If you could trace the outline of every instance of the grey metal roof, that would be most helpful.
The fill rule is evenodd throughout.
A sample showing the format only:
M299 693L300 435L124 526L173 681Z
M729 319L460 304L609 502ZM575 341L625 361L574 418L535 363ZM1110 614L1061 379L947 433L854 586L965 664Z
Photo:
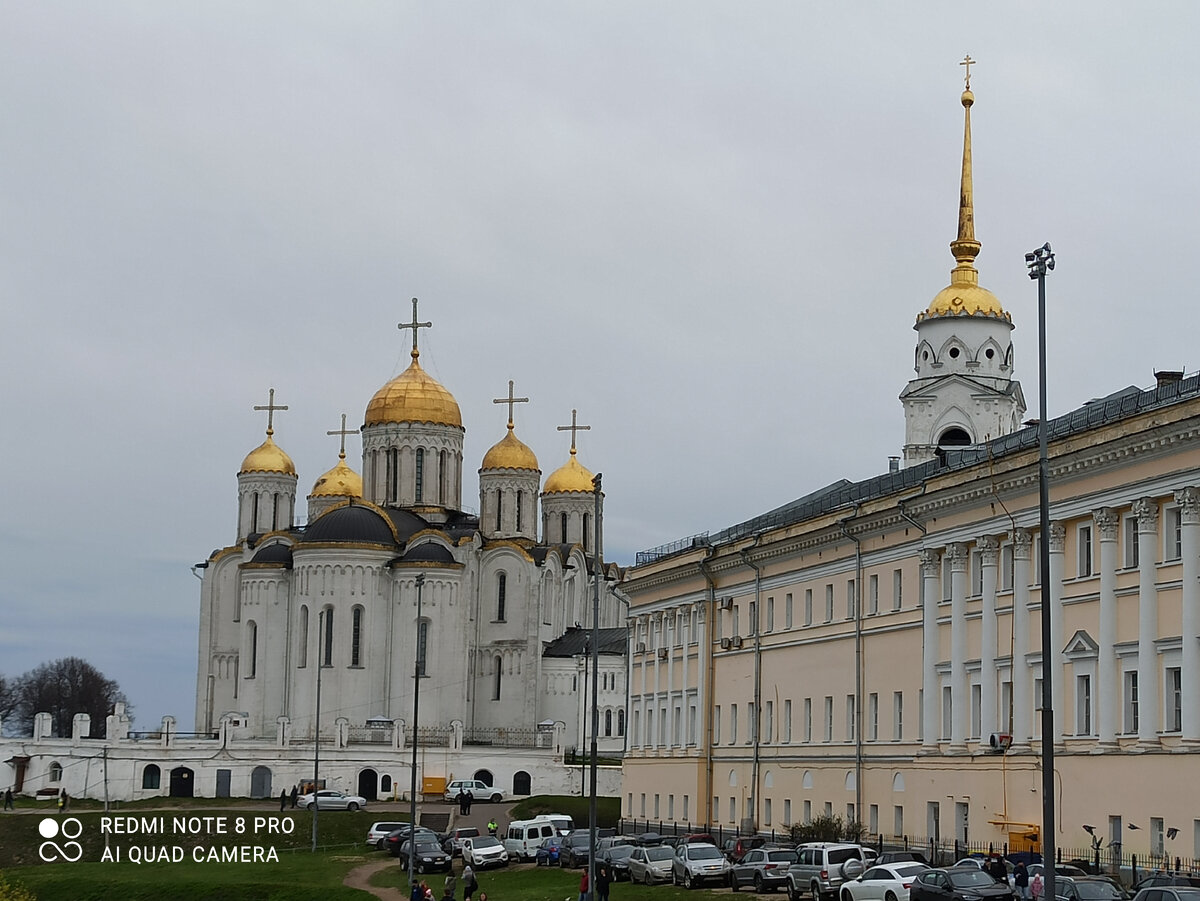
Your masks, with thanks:
M943 449L938 459L857 482L841 480L825 488L711 535L706 533L638 553L635 565L645 565L695 547L723 544L751 536L760 531L798 523L837 509L917 487L935 475L971 467L983 462L1036 448L1039 442L1038 429L1035 424L988 442L966 447ZM1145 390L1130 386L1093 401L1048 422L1048 441L1053 442L1156 409L1193 399L1200 395L1200 372L1177 381Z
M543 657L567 658L590 653L590 644L591 630L578 627L571 627L563 635L547 644L543 652ZM603 628L598 630L598 653L605 655L625 655L628 635L626 628Z

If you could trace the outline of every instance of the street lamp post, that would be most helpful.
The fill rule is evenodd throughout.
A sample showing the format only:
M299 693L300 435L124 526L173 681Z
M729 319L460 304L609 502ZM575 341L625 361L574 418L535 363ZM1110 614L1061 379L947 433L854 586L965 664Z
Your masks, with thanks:
M323 646L325 639L323 633L325 626L325 616L328 611L323 610L318 613L318 643L316 659L317 664L314 727L314 761L313 798L311 805L312 820L311 852L316 853L318 841L319 789L319 758L321 679L323 664Z
M422 592L426 574L418 573L415 580L417 591L415 640L414 653L414 685L410 797L410 829L409 834L408 873L410 891L414 883L415 839L415 829L417 825L417 787L419 691L423 660L421 645Z
M589 807L589 830L588 881L589 897L594 897L596 861L597 811L597 736L599 728L598 709L598 661L600 598L600 588L604 577L602 558L602 539L601 488L602 474L597 473L593 479L594 500L595 542L593 608L593 618L591 636L591 729L590 752Z
M1051 596L1049 550L1050 517L1048 452L1045 277L1056 266L1049 242L1024 256L1030 277L1038 282L1039 369L1039 495L1040 519L1039 563L1041 572L1042 688L1041 708L1042 782L1042 848L1044 867L1044 897L1055 898L1054 737L1053 683L1054 653L1051 637Z

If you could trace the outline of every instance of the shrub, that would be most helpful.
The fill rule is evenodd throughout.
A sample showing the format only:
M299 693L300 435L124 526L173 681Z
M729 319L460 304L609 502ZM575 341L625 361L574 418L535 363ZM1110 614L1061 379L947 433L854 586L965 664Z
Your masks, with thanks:
M807 823L793 825L791 832L792 840L798 843L813 842L836 842L841 841L860 842L865 834L865 827L858 821L845 822L839 815L821 815Z

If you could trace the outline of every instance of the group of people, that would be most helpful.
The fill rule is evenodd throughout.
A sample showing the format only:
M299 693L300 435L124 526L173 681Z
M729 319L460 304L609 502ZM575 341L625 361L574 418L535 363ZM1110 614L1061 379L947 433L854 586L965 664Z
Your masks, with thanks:
M1020 862L1015 865L1013 876L1013 883L1016 894L1025 901L1039 901L1043 893L1044 884L1040 871L1031 878L1024 862ZM1007 873L1002 859L997 855L993 860L993 864L989 865L989 872L999 881L1007 882Z
M610 888L613 878L606 864L602 863L595 868L595 901L608 901ZM594 901L589 894L589 878L588 871L585 867L581 877L578 901Z
M287 808L290 798L290 807L294 810L297 806L297 800L299 796L299 786L293 785L289 794L286 790L282 790L279 797L280 809L281 812Z
M474 896L478 888L478 882L472 868L469 864L464 867L462 874L463 890L463 901L474 901ZM422 880L413 882L410 894L410 901L438 901L433 892L433 888L426 882ZM458 877L455 872L452 865L444 880L443 891L440 901L456 901ZM485 891L479 895L478 901L487 901L487 895Z
M459 804L459 815L466 815L470 813L471 807L474 801L474 797L472 792L468 790L464 791L460 789L454 800Z

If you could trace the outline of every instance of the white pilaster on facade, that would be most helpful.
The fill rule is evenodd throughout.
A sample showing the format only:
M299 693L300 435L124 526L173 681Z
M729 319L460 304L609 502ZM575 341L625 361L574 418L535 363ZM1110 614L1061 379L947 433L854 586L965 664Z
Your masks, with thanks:
M1200 630L1200 488L1192 486L1176 492L1175 498L1180 507L1182 564L1183 574L1181 635L1182 641L1181 677L1182 681L1182 738L1187 741L1200 741L1200 648L1197 643Z
M696 638L697 656L696 678L697 694L697 715L699 720L696 724L698 747L707 747L709 739L708 722L711 716L710 703L706 690L708 679L709 650L712 641L707 614L708 604L698 602L695 606L697 618L697 634Z
M667 747L675 747L679 742L679 737L676 733L676 720L674 716L674 705L676 698L674 682L674 647L679 638L677 629L666 627L664 631L664 642L668 651L665 663L667 674ZM676 621L675 614L669 612L664 615L673 625ZM666 636L670 636L668 641Z
M1064 684L1065 666L1062 603L1065 550L1065 529L1061 522L1053 522L1050 526L1049 544L1050 560L1050 575L1051 633L1050 638L1051 660L1043 662L1043 672L1053 672L1052 695L1054 732L1053 737L1055 744L1062 743L1064 732Z
M1029 621L1030 565L1032 541L1030 531L1018 528L1013 534L1013 553L1014 563L1013 586L1013 602L1014 632L1011 671L1013 719L1012 725L1013 745L1028 748L1032 733L1031 680L1026 658L1029 650Z
M1157 746L1155 709L1157 666L1155 643L1158 634L1156 572L1158 556L1158 528L1159 510L1157 502L1151 498L1141 498L1133 504L1133 512L1137 516L1139 549L1138 656L1137 677L1138 689L1138 738L1140 746Z
M923 749L928 753L936 752L939 738L938 715L940 708L939 683L937 669L939 650L937 612L939 596L938 584L940 567L940 555L936 550L924 549L920 553L922 585L921 593L923 609L923 677L922 681L923 703L921 708Z
M968 552L965 543L953 543L947 548L946 555L950 563L951 583L951 741L949 753L965 753L970 709L970 697L966 667L967 636L966 613L967 571Z
M1099 740L1102 748L1115 748L1117 731L1117 713L1120 706L1121 688L1117 674L1117 662L1114 649L1117 631L1116 567L1119 517L1113 508L1106 507L1095 511L1093 515L1100 548L1100 585L1098 635L1099 648L1097 662L1095 696L1098 709Z
M999 727L996 694L997 682L995 665L998 628L996 617L996 604L999 543L994 536L982 536L978 542L979 556L982 574L982 607L980 668L981 692L981 721L980 740L985 746L988 742L989 733Z

